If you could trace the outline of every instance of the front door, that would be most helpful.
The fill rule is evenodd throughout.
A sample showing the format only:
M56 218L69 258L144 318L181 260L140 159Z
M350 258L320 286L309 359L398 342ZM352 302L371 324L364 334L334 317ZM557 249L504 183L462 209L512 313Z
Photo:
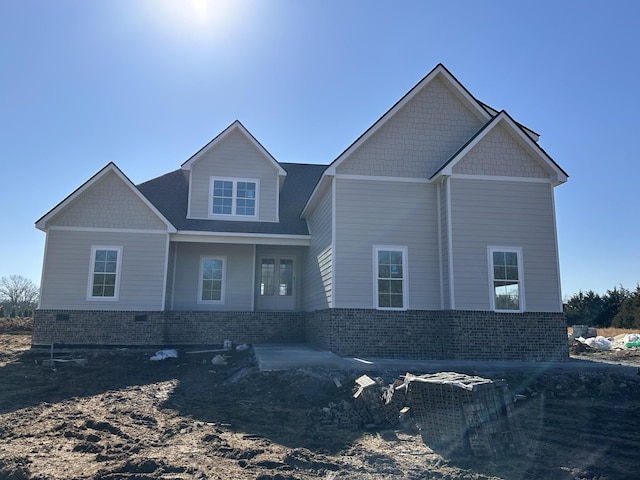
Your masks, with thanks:
M258 288L257 309L262 310L295 310L295 294L294 290L295 280L294 258L285 256L266 256L260 258L258 277Z

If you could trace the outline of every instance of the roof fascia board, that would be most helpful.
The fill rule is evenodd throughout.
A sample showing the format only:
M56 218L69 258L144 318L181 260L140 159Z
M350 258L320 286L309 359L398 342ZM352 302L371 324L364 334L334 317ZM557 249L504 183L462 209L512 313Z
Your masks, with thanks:
M166 218L139 190L115 163L111 162L104 167L59 203L51 210L42 217L36 221L36 228L45 231L48 229L47 223L54 217L108 173L111 172L115 173L148 208L167 226L167 230L170 234L176 231L175 227Z
M154 230L142 229L120 228L96 227L85 227L63 226L51 226L47 229L50 231L66 231L103 233L148 234L154 234L167 235L167 230Z
M511 131L517 134L519 138L523 140L533 153L555 172L552 178L556 185L567 181L568 175L515 121L503 110L487 124L464 146L435 173L429 180L436 181L443 176L451 176L453 173L453 167L472 149L498 125L503 122L509 127Z
M246 244L276 245L299 246L310 246L310 235L263 234L242 233L230 232L210 232L188 231L180 230L170 235L170 241L194 243L223 243Z
M437 77L441 76L446 79L448 83L458 91L479 114L483 118L487 121L491 120L491 115L481 102L476 99L471 94L442 64L439 64L430 72L384 114L355 141L332 162L325 173L328 175L335 174L337 167L354 151L374 134L401 109Z
M192 166L197 162L209 151L213 148L232 132L237 130L247 138L250 142L271 164L276 170L279 176L287 176L286 172L275 159L246 128L239 120L235 120L235 121L182 164L181 168L184 170L191 170Z

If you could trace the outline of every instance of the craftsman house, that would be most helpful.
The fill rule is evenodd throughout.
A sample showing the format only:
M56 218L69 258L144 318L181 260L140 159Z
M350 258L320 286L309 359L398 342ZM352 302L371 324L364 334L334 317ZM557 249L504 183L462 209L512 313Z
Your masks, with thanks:
M135 186L113 162L107 165L35 223L46 235L40 302L35 320L33 344L186 346L220 344L227 338L235 343L306 342L342 355L419 358L549 359L567 357L565 324L563 319L553 189L567 180L567 175L538 144L538 135L509 116L480 102L442 64L436 67L329 165L279 163L239 121L234 122L176 170Z

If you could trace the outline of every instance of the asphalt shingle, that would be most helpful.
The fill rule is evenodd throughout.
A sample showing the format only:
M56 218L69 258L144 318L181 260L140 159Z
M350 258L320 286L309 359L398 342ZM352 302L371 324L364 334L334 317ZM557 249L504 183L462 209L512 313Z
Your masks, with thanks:
M276 223L272 222L255 222L212 220L206 219L187 219L188 193L189 189L187 176L183 170L179 169L137 185L139 190L178 230L185 231L219 232L267 234L309 235L306 221L300 217L301 212L325 169L326 165L282 163L281 166L288 172L280 194L280 203L279 207L280 221Z

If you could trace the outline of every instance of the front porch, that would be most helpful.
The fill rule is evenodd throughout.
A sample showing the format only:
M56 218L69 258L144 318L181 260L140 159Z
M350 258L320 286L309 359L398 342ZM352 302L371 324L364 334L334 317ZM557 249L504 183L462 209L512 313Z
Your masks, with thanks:
M169 266L167 270L165 310L170 311L232 312L285 311L291 312L301 310L302 304L301 265L307 250L307 246L258 244L202 242L171 242L169 250Z

